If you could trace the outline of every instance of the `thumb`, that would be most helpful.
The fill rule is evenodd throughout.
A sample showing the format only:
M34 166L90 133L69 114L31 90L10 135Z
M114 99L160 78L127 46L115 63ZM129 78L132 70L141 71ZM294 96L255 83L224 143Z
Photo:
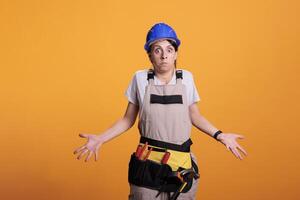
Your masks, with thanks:
M237 138L243 139L246 138L242 135L237 135Z
M80 133L79 136L83 138L87 138L89 136L86 134Z
M228 144L226 147L228 151L230 150Z

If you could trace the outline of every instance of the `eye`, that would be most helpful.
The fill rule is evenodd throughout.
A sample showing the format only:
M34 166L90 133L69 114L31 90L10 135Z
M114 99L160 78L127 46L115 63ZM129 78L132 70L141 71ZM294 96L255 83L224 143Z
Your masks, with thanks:
M156 53L157 54L161 52L160 48L156 48L155 50L154 48L154 53Z
M175 50L172 48L168 48L168 52L171 53Z

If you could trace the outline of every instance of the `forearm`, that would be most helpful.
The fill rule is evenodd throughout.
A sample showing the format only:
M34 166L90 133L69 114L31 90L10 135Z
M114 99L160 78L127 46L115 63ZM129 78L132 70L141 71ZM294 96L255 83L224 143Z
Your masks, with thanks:
M192 122L195 127L205 133L212 137L213 137L214 133L218 131L220 129L218 129L209 122L205 117L200 114L196 114L198 115L194 116Z
M196 103L194 104L192 104L189 108L191 120L193 125L198 129L212 137L214 136L214 134L220 129L218 129L209 122L205 117L201 115L199 111ZM217 136L217 139L221 139L220 138L222 134L222 133Z
M133 123L131 119L124 117L117 121L109 128L103 133L99 135L99 137L104 143L107 142L112 139L120 135L133 126L134 122Z

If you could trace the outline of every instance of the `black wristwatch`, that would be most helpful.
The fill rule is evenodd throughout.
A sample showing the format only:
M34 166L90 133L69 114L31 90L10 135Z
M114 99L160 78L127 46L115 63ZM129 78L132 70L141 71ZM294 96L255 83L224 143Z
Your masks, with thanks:
M218 140L217 137L220 133L223 133L221 132L223 131L219 130L215 133L214 133L213 137L217 140Z

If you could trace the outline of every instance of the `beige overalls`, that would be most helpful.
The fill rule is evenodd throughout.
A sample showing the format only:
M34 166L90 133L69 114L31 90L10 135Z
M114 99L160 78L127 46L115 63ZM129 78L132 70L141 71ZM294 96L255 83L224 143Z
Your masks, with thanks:
M139 116L138 128L141 136L170 143L181 144L188 140L190 138L191 126L192 126L187 101L187 94L185 85L182 83L182 79L176 76L176 85L154 85L154 79L150 77L149 83L146 87L143 103ZM156 199L157 190L154 190L130 184L130 189L129 200L167 200L169 195L165 192L162 192ZM182 104L175 103L169 104L150 103L150 98L151 94L158 95L182 95ZM177 200L196 200L196 193L199 181L194 179L192 187L187 193L181 193ZM191 152L191 156L194 162L197 163L195 155Z

